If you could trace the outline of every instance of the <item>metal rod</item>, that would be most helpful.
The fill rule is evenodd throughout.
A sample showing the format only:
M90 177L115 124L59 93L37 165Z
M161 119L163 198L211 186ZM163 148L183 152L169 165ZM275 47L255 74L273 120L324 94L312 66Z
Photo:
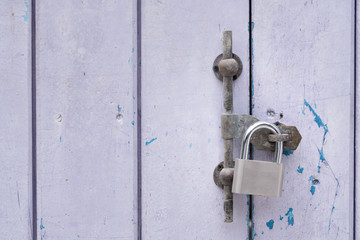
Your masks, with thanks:
M223 89L224 111L225 113L230 114L233 112L233 77L227 77L223 76ZM225 222L233 222L233 195L231 190L231 186L224 186L224 204ZM233 139L224 140L224 168L232 168L234 164L233 161ZM223 59L229 59L233 57L232 50L232 31L224 31L223 36Z

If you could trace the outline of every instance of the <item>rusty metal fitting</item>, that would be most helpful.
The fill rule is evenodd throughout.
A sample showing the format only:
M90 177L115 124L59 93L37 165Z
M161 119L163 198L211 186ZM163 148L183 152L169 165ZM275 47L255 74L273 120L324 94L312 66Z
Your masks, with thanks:
M269 134L268 141L271 142L285 142L291 140L291 135L289 134Z
M219 178L220 178L221 183L225 186L231 186L232 184L234 172L234 168L223 168L220 172Z
M228 59L222 59L219 63L218 67L221 74L226 77L232 77L237 74L238 70L239 70L239 66L236 60L232 58Z

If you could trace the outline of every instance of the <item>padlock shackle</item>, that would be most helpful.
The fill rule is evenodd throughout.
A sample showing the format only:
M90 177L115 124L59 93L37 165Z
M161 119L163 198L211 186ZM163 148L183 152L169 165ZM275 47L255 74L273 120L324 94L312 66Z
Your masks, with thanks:
M251 125L246 131L241 142L241 150L240 159L248 159L248 155L250 142L252 136L257 130L262 129L267 129L271 131L272 133L277 134L281 134L280 130L279 129L276 125L269 123L261 121L258 121ZM281 157L283 150L283 142L276 142L275 145L275 158L277 161L277 163L281 163Z

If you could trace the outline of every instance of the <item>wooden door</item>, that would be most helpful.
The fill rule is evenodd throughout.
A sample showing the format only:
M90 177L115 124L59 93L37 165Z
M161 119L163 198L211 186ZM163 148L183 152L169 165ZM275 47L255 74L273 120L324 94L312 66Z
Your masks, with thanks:
M0 232L4 239L215 239L356 239L359 226L356 209L356 180L358 135L359 101L356 77L356 8L357 1L313 0L295 1L275 0L226 1L214 0L205 1L133 0L32 1L22 0L0 2L2 40L0 55L1 130L0 211ZM224 223L222 190L213 183L212 174L216 165L223 160L223 141L221 137L220 116L222 112L222 83L212 73L212 64L216 56L222 52L222 34L223 30L233 30L233 50L243 61L243 73L234 83L234 112L254 115L261 120L297 126L303 138L297 150L283 153L285 168L282 198L254 197L252 209L253 235L248 235L249 215L248 198L243 195L234 195L234 222ZM271 159L272 154L254 149L255 159ZM240 144L235 140L234 158L239 156Z

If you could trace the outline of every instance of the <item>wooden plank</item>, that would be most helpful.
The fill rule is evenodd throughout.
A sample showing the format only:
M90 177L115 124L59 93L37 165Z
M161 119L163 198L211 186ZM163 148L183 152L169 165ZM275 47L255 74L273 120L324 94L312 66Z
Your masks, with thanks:
M220 116L223 111L222 90L222 82L216 79L212 71L212 64L217 55L222 53L222 30L233 30L233 52L240 56L244 65L244 71L240 78L235 81L234 94L234 113L248 113L249 92L248 83L248 8L247 1L143 1L142 12L142 185L143 238L149 239L246 239L247 233L247 201L245 196L236 196L234 208L234 223L224 223L223 200L222 190L215 186L212 177L214 168L223 158L223 141L220 134ZM239 144L236 143L235 156L239 156Z
M283 157L285 168L284 181L282 197L278 199L262 197L255 197L254 217L255 229L258 239L353 239L353 126L353 111L354 107L353 82L354 23L352 1L339 2L334 0L324 1L262 1L254 0L253 5L254 78L253 114L260 119L272 122L279 120L285 124L297 126L303 137L301 144L295 152L287 152ZM256 152L255 158L271 159L270 154Z
M66 1L38 1L37 8L37 63L38 142L38 239L136 239L137 220L136 215L136 146L136 84L136 64L135 60L136 52L134 48L136 23L135 1L92 1L88 0L78 1L64 0Z
M0 124L0 150L1 154L0 163L0 197L2 195L0 209L0 229L1 235L6 237L6 239L31 239L31 232L32 224L31 212L32 208L31 201L31 64L30 43L31 39L30 30L30 3L27 1L12 1L9 0L0 2L0 31L2 35L0 47L0 99L1 105Z

